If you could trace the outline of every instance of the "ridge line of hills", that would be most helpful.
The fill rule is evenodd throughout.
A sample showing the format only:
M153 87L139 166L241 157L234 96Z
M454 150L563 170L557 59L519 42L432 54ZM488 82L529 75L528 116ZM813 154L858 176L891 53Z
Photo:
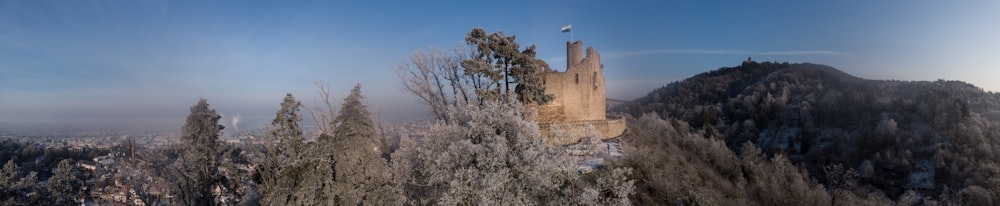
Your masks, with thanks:
M825 65L802 63L750 62L732 67L726 67L696 75L651 91L646 96L612 107L609 111L626 113L636 118L651 115L678 122L706 138L722 140L730 150L739 153L747 142L753 143L768 156L783 155L830 190L840 187L828 174L830 166L841 165L859 173L850 180L857 183L853 190L884 194L893 200L910 190L926 197L960 196L972 190L1000 191L1000 93L988 92L971 84L959 81L908 81L863 79ZM657 138L670 138L664 134Z

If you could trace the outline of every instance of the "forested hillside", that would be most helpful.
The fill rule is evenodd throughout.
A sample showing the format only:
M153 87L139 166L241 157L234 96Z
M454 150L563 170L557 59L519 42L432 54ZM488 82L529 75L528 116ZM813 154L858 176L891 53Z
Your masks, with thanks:
M823 185L835 202L847 192L850 196L877 200L904 200L926 203L945 202L984 205L996 204L1000 195L1000 154L1000 95L960 81L920 81L868 80L855 77L831 67L816 64L760 63L749 61L739 66L723 68L695 76L652 91L648 95L613 109L637 117L664 117L668 124L699 138L718 140L732 151L747 151L746 145L757 145L768 157L785 158L802 169L809 179ZM633 145L660 145L668 148L671 139L685 132L657 133L646 120L631 125ZM709 158L706 164L716 166L707 168L725 174L723 162ZM662 168L636 166L637 174L656 173ZM731 185L748 175L745 166L742 171L744 177L727 176ZM636 191L664 188L651 183L640 186ZM666 158L684 154L658 153Z

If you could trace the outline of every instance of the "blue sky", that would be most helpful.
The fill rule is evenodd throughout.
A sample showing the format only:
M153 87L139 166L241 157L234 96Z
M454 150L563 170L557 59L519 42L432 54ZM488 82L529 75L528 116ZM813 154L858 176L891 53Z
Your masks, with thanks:
M666 83L725 66L737 65L749 55L760 61L807 62L830 65L860 77L874 79L928 80L949 79L966 81L992 91L1000 90L997 56L1000 52L1000 3L996 1L965 1L958 3L935 1L631 1L419 1L405 2L371 1L343 2L308 1L288 3L233 1L0 1L0 124L14 125L54 122L105 124L152 124L178 128L191 105L201 96L226 117L239 114L252 122L242 127L253 127L272 117L285 93L290 92L311 106L317 89L313 81L329 82L339 101L355 83L361 83L370 105L388 119L413 119L426 113L413 96L399 92L398 80L392 70L415 50L427 47L447 49L462 45L463 36L474 27L516 35L521 45L537 44L539 57L562 70L568 35L558 31L564 25L573 24L573 36L602 53L609 98L634 99Z

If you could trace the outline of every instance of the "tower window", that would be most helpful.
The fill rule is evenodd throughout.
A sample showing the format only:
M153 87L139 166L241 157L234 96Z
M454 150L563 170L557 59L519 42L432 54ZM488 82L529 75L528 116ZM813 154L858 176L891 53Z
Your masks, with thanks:
M579 84L579 74L577 74L579 73L575 74L575 83L578 84Z

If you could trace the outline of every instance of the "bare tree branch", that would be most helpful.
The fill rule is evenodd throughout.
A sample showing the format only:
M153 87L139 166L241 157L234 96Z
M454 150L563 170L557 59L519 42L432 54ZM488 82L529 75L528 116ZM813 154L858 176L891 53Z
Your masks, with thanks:
M314 100L314 107L305 107L315 124L320 134L330 134L332 131L333 120L335 116L335 112L333 96L331 94L329 85L321 81L315 81L314 83L319 89L318 94L320 95L319 100Z
M467 103L470 95L465 86L468 77L461 68L459 64L460 58L455 55L447 53L441 50L432 48L428 48L415 51L407 62L395 67L396 74L402 81L401 90L416 95L420 101L429 105L436 118L447 121L446 111L447 105L456 105L460 103ZM450 90L450 94L445 91Z

